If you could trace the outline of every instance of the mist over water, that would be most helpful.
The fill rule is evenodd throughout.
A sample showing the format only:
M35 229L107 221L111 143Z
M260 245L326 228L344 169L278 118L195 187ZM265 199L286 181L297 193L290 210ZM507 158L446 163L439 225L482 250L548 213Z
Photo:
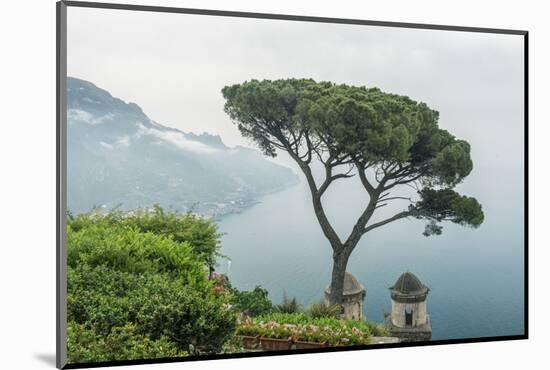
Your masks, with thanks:
M365 234L350 258L348 268L366 288L365 313L369 320L383 322L384 313L390 311L390 297L388 289L403 271L414 272L430 290L428 297L428 310L431 317L434 339L450 339L523 334L523 265L523 182L521 168L505 169L493 167L477 167L457 190L463 194L474 196L482 203L485 214L485 223L478 229L465 228L449 223L444 223L443 236L422 237L424 222L416 219L398 221ZM324 289L329 282L332 263L330 246L324 237L314 215L307 183L303 182L285 190L262 198L260 203L239 214L227 216L218 223L222 233L222 253L231 258L230 277L233 284L240 289L252 289L257 284L267 288L273 301L280 302L284 291L306 305L322 298ZM341 238L345 238L369 199L357 180L335 182L324 199L328 216ZM376 218L384 218L405 207L407 203L395 203L391 209L382 208ZM220 261L219 271L227 272L227 261Z
M348 268L367 289L365 312L370 320L381 321L390 307L389 288L403 271L412 271L429 287L428 306L435 339L523 334L523 238L523 207L524 73L523 36L319 23L139 12L84 8L73 8L68 19L68 73L96 83L126 101L137 101L150 118L186 132L206 132L220 137L227 146L255 146L243 138L223 109L224 101L220 91L225 86L253 79L304 78L378 88L424 102L441 114L440 126L472 145L473 172L456 190L480 200L486 216L484 224L476 230L445 223L443 235L427 238L421 235L425 224L418 220L401 220L365 234L350 259ZM224 216L218 224L223 233L222 252L231 258L230 279L239 289L250 289L259 284L267 288L273 301L279 302L285 290L305 304L321 298L329 279L332 262L331 249L315 219L307 186L303 183L261 198L259 203L238 214ZM334 183L324 196L325 210L341 238L345 238L368 200L356 179ZM194 202L185 186L179 185L171 199L175 209L187 201ZM210 190L205 185L217 185L224 178L218 174L199 188L208 195L220 195L219 189ZM397 203L384 207L376 217L384 218L407 206ZM182 167L165 155L159 155L162 165ZM155 190L151 201L161 201L167 192ZM194 178L203 170L185 169ZM227 261L220 261L219 271L227 271ZM139 171L144 169L141 161L133 161ZM151 174L145 178L158 180L161 174ZM235 166L243 170L246 165L239 161ZM276 160L289 162L282 154Z

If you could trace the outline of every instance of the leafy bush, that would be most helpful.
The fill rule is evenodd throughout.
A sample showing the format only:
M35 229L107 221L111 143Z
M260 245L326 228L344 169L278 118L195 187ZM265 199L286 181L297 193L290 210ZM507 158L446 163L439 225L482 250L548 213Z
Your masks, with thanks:
M84 266L71 270L68 300L68 319L75 322L85 324L92 328L100 335L108 335L115 327L122 326L129 322L136 324L137 333L148 335L152 340L167 336L177 344L179 348L187 350L192 346L195 352L217 352L232 335L235 329L235 315L228 307L225 296L215 294L211 291L202 292L178 279L172 279L166 274L142 274L138 275L110 270L104 266L94 268Z
M220 351L224 343L233 336L236 328L236 319L234 311L230 307L225 296L198 291L189 286L184 286L178 282L167 284L161 280L157 280L142 286L141 305L137 312L136 323L154 339L167 335L182 347L196 354L205 353L216 353ZM140 303L136 300L136 305Z
M114 270L137 274L147 272L154 273L167 272L179 275L189 281L206 281L206 271L203 264L193 255L191 246L187 242L178 243L168 238L150 233L142 233L134 228L124 227L117 225L106 225L99 222L98 226L93 224L74 232L70 224L67 231L68 248L67 263L69 268L74 268L83 265L94 267L102 265ZM185 274L180 273L185 270Z
M319 301L321 302L314 303L307 309L306 314L314 318L328 317L339 318L342 312L342 308L339 304L328 305L323 301Z
M286 293L287 292L283 292L283 299L281 303L276 305L275 304L274 310L275 308L275 312L284 313L296 313L300 311L301 307L296 298L295 297L289 298Z
M220 353L222 354L226 354L241 353L245 352L245 349L241 340L235 336L233 336L229 341L225 342L222 348Z
M180 350L175 343L165 336L153 341L146 336L137 333L136 326L132 324L128 324L122 327L115 327L107 336L99 335L93 330L86 327L85 325L70 322L67 329L68 363L78 363L121 360L128 359L143 359L186 356L187 352Z
M291 337L295 340L315 342L321 343L325 341L334 346L353 345L368 344L371 333L371 325L363 321L347 320L342 320L327 317L321 318L314 318L303 313L273 313L273 314L261 316L254 318L249 318L239 325L237 329L237 334L242 335L259 335L270 338L277 338L281 339Z
M190 212L183 214L173 211L166 211L156 204L151 210L141 209L129 213L125 213L114 210L106 214L95 212L79 215L75 217L70 216L68 222L72 229L76 231L92 225L115 225L132 228L143 233L150 233L171 239L178 243L188 243L193 253L211 269L215 266L216 258L220 255L219 250L220 246L219 239L221 235L218 231L216 225L213 221L203 218Z
M232 292L231 303L233 304L234 308L248 316L255 316L268 314L273 311L273 306L268 297L268 291L260 286L256 286L253 291L240 291L232 287Z
M105 359L128 359L171 356L188 353L219 353L233 336L236 328L236 314L230 307L227 294L219 294L214 288L214 282L208 279L208 270L200 254L196 253L190 240L176 239L162 228L163 213L158 210L160 216L134 216L122 216L118 214L78 216L69 221L67 229L68 253L68 285L67 306L70 331L68 341L69 359L74 362L91 361L101 361ZM136 353L144 346L148 347L143 356ZM148 227L139 224L146 219Z
M384 325L372 322L367 321L367 324L373 336L378 336L382 337L386 336L390 336L390 334Z

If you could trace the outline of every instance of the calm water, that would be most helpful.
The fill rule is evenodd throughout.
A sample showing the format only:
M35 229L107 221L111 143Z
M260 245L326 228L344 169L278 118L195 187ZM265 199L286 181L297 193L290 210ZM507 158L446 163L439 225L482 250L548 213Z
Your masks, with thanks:
M463 228L449 223L444 224L444 235L427 238L421 235L425 223L418 220L402 220L366 234L351 256L348 268L366 288L365 313L370 320L382 322L384 313L390 310L389 288L403 271L412 271L431 289L428 298L428 310L431 317L434 339L446 339L523 334L523 191L521 175L516 177L501 170L478 169L459 189L463 193L476 196L483 205L487 221L478 229ZM295 296L305 304L320 299L329 280L331 265L331 249L321 232L313 213L308 188L302 183L283 191L263 198L260 203L239 214L228 216L218 223L223 233L222 252L231 258L229 273L232 283L240 289L251 289L256 285L261 285L268 289L273 302L280 302L284 290L290 296ZM326 208L330 218L342 238L348 233L367 200L359 184L353 181L343 181L326 194ZM220 261L219 271L228 272L228 262ZM390 215L391 209L379 215L380 219Z

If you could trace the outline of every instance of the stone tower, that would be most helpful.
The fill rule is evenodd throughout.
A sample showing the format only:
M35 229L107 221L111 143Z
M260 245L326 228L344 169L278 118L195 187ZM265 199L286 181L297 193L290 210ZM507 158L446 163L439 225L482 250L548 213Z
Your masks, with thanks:
M427 297L429 290L415 275L409 272L404 272L398 279L394 285L390 288L391 302L391 314L386 316L386 327L392 336L400 337L403 342L422 341L427 341L431 339L432 331L430 320L427 310Z
M341 318L346 319L361 320L363 317L363 304L366 294L366 290L351 273L347 272L345 274L343 292L343 304L342 302L343 312ZM330 284L325 290L325 304L329 304L330 288Z

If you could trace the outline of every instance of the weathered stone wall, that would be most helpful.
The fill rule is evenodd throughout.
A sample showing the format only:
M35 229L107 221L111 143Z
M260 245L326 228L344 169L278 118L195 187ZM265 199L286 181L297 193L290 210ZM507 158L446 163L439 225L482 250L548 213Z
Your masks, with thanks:
M425 324L415 327L398 327L392 324L391 315L387 315L385 325L391 336L398 337L403 342L410 342L427 341L431 340L432 332L431 324L429 319L429 315L427 315L427 319Z
M409 332L390 332L391 335L399 338L401 343L402 342L415 342L430 341L432 333L430 332L424 332L413 331Z
M343 304L344 312L343 317L346 319L361 320L363 316L363 304L362 299L361 301L359 297L359 300L349 300L348 302L344 302Z
M361 293L359 294L344 296L344 299L342 303L343 311L341 318L346 319L361 320L363 317L363 301L365 297L365 293ZM325 290L325 304L329 305L329 294Z
M405 311L410 312L412 309L412 327L416 327L421 326L426 324L428 320L427 315L427 308L426 301L413 303L403 303L392 300L391 301L392 308L391 313L391 320L393 325L399 327L406 327L406 320Z

